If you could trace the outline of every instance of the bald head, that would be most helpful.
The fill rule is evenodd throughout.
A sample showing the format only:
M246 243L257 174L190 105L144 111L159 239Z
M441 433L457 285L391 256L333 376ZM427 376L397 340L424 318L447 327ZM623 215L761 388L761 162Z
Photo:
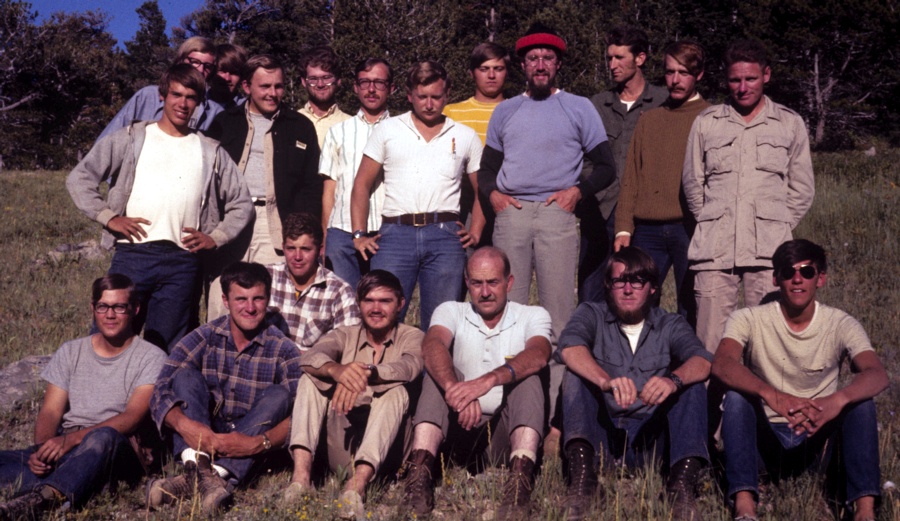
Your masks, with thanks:
M503 251L493 247L483 247L476 251L469 260L466 267L466 283L473 307L482 318L488 327L494 327L502 315L507 303L507 297L514 280L510 273L510 266L508 258Z
M466 277L478 265L483 262L496 262L502 265L503 273L504 278L509 276L511 272L510 262L507 255L501 250L492 246L485 246L475 251L468 261L466 267Z

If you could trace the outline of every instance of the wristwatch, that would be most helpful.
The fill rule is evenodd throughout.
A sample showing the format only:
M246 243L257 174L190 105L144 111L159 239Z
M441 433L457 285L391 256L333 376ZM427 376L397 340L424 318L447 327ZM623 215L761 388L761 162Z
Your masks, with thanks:
M263 433L262 435L264 439L263 440L263 450L266 451L270 450L272 448L272 444L266 433Z
M366 232L362 230L357 230L352 233L352 239L358 239L364 237L366 234Z
M665 377L670 379L675 385L678 392L684 387L684 384L680 377L675 374L669 371L665 376Z

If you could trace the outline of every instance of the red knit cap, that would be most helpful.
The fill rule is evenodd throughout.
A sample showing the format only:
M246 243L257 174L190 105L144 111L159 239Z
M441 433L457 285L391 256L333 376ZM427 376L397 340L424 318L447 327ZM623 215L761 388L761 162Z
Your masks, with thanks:
M565 53L566 49L565 41L561 37L548 33L537 33L524 36L516 41L516 53L520 55L530 48L535 47L551 47L556 49L560 54Z

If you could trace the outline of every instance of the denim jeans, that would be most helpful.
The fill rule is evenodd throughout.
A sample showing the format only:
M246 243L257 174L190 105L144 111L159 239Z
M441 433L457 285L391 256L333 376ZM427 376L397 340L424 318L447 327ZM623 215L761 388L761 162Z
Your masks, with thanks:
M325 249L326 267L346 282L355 290L362 274L369 272L369 262L364 260L354 247L352 235L344 230L333 228L328 228Z
M105 485L118 479L130 479L136 481L143 472L142 468L127 438L111 427L102 427L89 432L80 444L62 457L49 475L38 477L28 468L28 460L37 449L37 445L27 449L4 451L0 452L0 485L9 486L19 484L19 491L29 491L44 485L50 486L60 492L75 505L82 504Z
M725 447L726 479L728 484L727 497L731 500L738 491L750 491L758 497L758 474L761 466L777 475L795 474L816 466L824 469L831 455L832 442L839 437L842 454L841 461L846 478L846 498L849 503L863 496L880 496L880 476L876 412L873 399L849 405L835 418L813 436L797 435L785 424L770 423L758 399L751 399L733 390L725 395L722 431L722 439Z
M706 407L706 389L702 383L687 386L680 392L671 396L649 416L641 418L623 417L611 418L601 393L596 386L567 370L563 380L563 422L564 446L572 440L581 439L591 444L595 452L602 452L604 461L609 463L618 460L632 468L665 456L670 466L687 457L696 457L709 461L706 439L707 434Z
M183 402L181 406L184 414L190 419L209 426L216 433L238 432L250 436L255 436L266 432L289 416L293 403L290 393L285 387L275 384L268 387L252 406L247 414L241 418L227 419L217 415L210 409L213 405L207 384L201 373L194 369L180 368L173 377L173 390L177 400ZM246 458L217 458L214 463L228 470L238 484L248 475L256 460L250 456ZM190 448L178 433L173 434L173 453L177 458L184 449Z
M400 279L406 301L400 315L400 322L405 318L417 280L420 292L420 328L427 332L433 310L443 302L461 300L465 265L467 257L457 232L461 229L456 223L446 222L417 227L409 225L383 224L379 232L378 251L371 259L371 268L388 270Z
M199 304L200 264L199 257L165 240L147 243L117 244L108 272L126 275L134 281L141 308L135 326L138 331L143 327L145 339L170 352L177 343L188 331L191 316L196 317L196 308Z
M635 225L635 229L631 241L631 245L640 248L652 257L658 269L660 285L664 282L670 268L674 266L674 275L676 287L678 312L689 321L692 325L696 323L695 309L696 308L691 275L688 269L688 261L687 254L690 242L690 237L684 222L654 223L638 221Z

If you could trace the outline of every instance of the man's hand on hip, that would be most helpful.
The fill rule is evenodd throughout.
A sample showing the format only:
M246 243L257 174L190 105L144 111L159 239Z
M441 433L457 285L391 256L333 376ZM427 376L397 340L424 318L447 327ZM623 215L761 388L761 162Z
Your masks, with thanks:
M574 213L576 205L582 198L581 192L577 186L574 186L567 189L561 190L555 193L548 198L545 203L548 206L554 202L555 202L562 208L568 212Z
M208 235L191 227L185 227L182 231L188 235L182 237L182 244L192 253L196 253L202 250L216 249L216 242Z
M373 237L369 237L365 236L353 239L354 248L361 254L364 260L369 260L372 256L376 254L379 248L377 241L382 235L378 234Z
M495 214L498 214L511 205L518 209L523 208L516 198L502 193L497 190L493 190L490 194L490 202Z
M139 242L148 236L142 225L149 225L153 223L143 218L135 217L116 216L108 221L106 227L109 230L118 238L122 238L126 239L130 242Z

